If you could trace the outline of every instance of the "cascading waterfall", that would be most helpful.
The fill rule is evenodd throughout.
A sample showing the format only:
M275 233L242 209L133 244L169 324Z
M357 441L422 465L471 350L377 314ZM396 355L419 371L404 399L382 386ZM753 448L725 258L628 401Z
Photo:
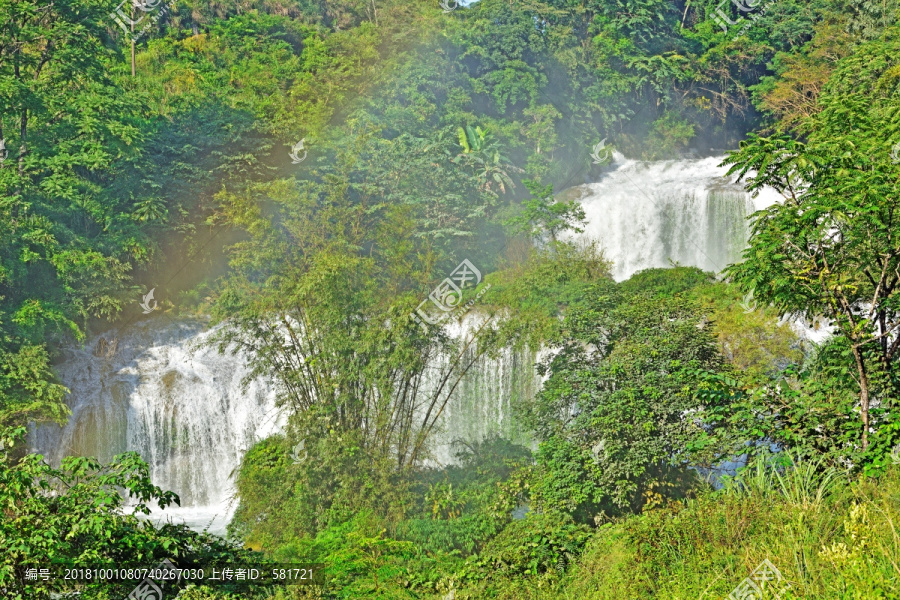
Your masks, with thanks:
M541 380L535 368L535 363L541 359L543 352L535 352L526 348L518 349L505 348L495 357L480 356L456 387L445 408L438 426L433 444L435 461L439 464L446 465L454 462L456 453L461 450L459 442L469 443L482 440L493 435L498 435L515 443L530 445L531 441L528 435L518 426L513 418L513 407L518 400L532 398L540 388ZM457 340L471 335L480 319L476 309L470 314L463 318L461 324L449 326L450 332ZM463 356L462 362L466 365L476 351L470 347Z
M111 332L81 348L68 348L66 360L57 367L61 380L72 391L67 401L73 412L67 426L44 425L32 431L32 445L55 465L66 455L94 456L105 462L123 451L138 451L150 467L154 484L179 494L182 505L153 516L158 520L168 519L219 532L223 531L232 511L228 501L233 493L230 476L245 451L254 443L281 428L271 385L261 380L253 381L244 392L240 382L249 372L246 356L223 354L205 344L213 332L197 321L174 323L165 318L153 318L118 334Z
M247 357L221 353L205 344L213 333L201 321L174 322L154 317L121 333L106 333L103 341L94 338L83 348L67 349L67 357L57 368L63 382L72 392L67 401L73 413L67 426L45 425L32 430L32 447L56 464L65 455L95 456L104 461L125 450L138 451L149 464L155 484L180 494L183 508L154 513L154 520L168 519L221 533L232 513L233 472L244 452L255 442L282 429L271 382L255 379L244 392L240 382L249 372ZM746 215L780 199L772 190L753 199L724 175L720 158L645 163L617 158L617 163L597 182L574 188L566 194L582 201L589 222L584 235L599 241L614 265L614 275L618 281L643 268L668 266L671 261L717 271L737 259L747 239ZM541 384L533 366L538 357L535 353L508 349L495 358L482 357L458 387L445 410L435 442L435 460L445 464L453 460L454 440L473 442L496 433L520 443L529 443L512 420L512 403L519 397L532 397Z
M613 169L605 173L598 181L567 190L566 197L581 201L588 223L583 235L598 241L613 264L613 277L620 282L640 270L653 267L668 267L673 262L715 272L740 259L748 234L747 216L780 200L781 196L772 189L765 189L754 199L734 179L725 177L726 169L718 166L724 157L650 162L628 160L617 154Z
M183 506L154 511L152 518L157 522L169 520L222 534L233 513L233 473L245 451L256 442L283 429L283 422L276 408L273 382L254 379L244 393L240 383L250 372L247 356L219 353L207 343L214 332L198 321L175 323L164 318L150 319L121 333L110 332L80 348L67 348L65 360L57 367L61 380L72 391L67 401L73 413L66 426L43 425L31 431L32 450L42 453L55 465L66 455L94 456L104 462L127 450L139 452L149 466L154 484L179 494ZM495 359L481 357L458 386L445 411L434 441L434 459L442 465L453 461L457 440L474 441L495 433L522 443L529 442L511 420L511 400L534 391L539 382L533 367L535 356L527 351L505 350Z

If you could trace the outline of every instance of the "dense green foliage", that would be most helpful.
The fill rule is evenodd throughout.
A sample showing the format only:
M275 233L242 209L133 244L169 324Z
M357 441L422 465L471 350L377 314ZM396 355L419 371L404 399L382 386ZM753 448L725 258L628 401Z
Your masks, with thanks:
M839 361L832 368L844 367L843 374L831 377L831 397L842 398L851 368L859 402L858 435L845 439L843 453L863 453L853 460L871 461L900 441L893 400L897 394L896 330L898 326L898 263L896 208L898 166L891 138L897 130L895 100L898 88L894 68L878 59L896 49L896 32L890 29L880 41L862 44L854 55L841 62L819 100L821 110L807 121L811 132L804 142L780 135L770 138L751 137L727 162L743 177L752 169L750 190L767 184L785 195L785 201L757 215L745 260L728 271L743 288L781 311L828 319L841 334L834 344L853 361Z
M165 12L130 10L148 29L133 39L115 23L113 0L0 0L0 426L19 428L3 437L0 481L0 593L15 598L46 597L53 587L26 582L23 570L37 563L147 566L171 555L187 561L252 556L245 543L280 561L325 563L328 585L275 590L275 598L690 597L726 593L767 556L794 584L787 598L897 598L892 450L900 440L896 413L900 267L896 222L898 53L897 3L826 0L755 3L666 0L482 0L467 7L427 0L184 0ZM61 348L111 324L126 325L140 316L137 300L153 288L164 311L202 310L224 324L218 341L252 351L254 372L275 378L287 430L248 449L236 478L239 504L227 541L179 527L151 525L125 512L121 490L139 501L138 511L177 499L148 480L148 466L131 453L106 464L70 456L57 468L25 450L22 425L66 420L65 393L51 367ZM744 261L727 269L728 283L693 268L652 269L615 283L601 246L561 241L584 222L581 206L554 194L603 170L598 143L647 160L734 146L747 137L726 161L754 190L774 186L786 199L755 216ZM547 379L540 393L515 407L536 445L534 449L493 438L462 448L456 466L431 463L433 433L454 387L478 359L508 347L556 348L541 366ZM463 338L447 336L420 303L465 258L481 272L443 300L472 308ZM820 346L801 343L779 317L828 318L835 334ZM716 494L699 475L740 454L758 462ZM229 589L191 589L182 597L194 600L234 597ZM95 584L82 597L113 597L129 590ZM437 375L427 368L438 355L449 359Z
M550 375L534 404L528 407L525 419L541 444L537 459L539 472L532 487L533 501L545 510L562 510L580 515L584 519L601 513L614 514L625 508L637 512L647 502L652 503L657 487L685 485L680 479L690 480L690 472L677 473L684 464L713 464L707 457L693 456L694 445L704 434L702 414L688 420L684 415L695 413L703 408L695 392L699 382L697 371L719 371L724 363L709 327L695 304L681 296L653 298L643 294L624 294L608 285L586 293L586 302L567 311L560 341L554 341L559 350L545 367Z
M781 2L749 30L749 38L732 39L707 20L711 5L538 2L520 6L490 0L444 14L431 2L332 2L180 3L136 43L135 78L127 65L129 42L109 15L114 3L75 0L61 4L33 0L0 4L0 114L2 218L0 222L0 317L3 357L69 335L78 336L94 320L136 315L138 292L154 286L165 304L184 306L206 294L204 280L215 274L222 221L215 196L223 187L240 196L255 183L290 174L287 148L303 138L310 155L297 169L310 199L341 189L350 205L375 212L405 207L419 241L427 241L443 268L450 268L461 254L490 271L504 245L502 225L525 193L524 178L559 189L583 176L590 167L589 147L599 139L614 136L619 149L649 156L669 156L695 136L702 144L727 144L755 122L748 95L774 52L799 48L825 16L825 8ZM30 377L49 379L38 367ZM217 229L203 231L205 218Z
M190 564L209 564L214 561L234 562L252 559L253 554L218 537L189 530L186 526L168 524L158 527L138 517L149 513L153 504L163 508L179 501L174 493L161 490L150 481L148 465L134 452L121 455L105 466L90 458L66 457L59 468L53 468L39 455L29 455L16 462L7 452L25 432L20 428L1 432L0 447L5 449L0 465L0 541L4 549L0 564L0 588L4 597L13 600L33 600L51 598L52 593L80 591L82 598L122 597L130 593L136 582L66 581L62 576L67 568L150 568L167 559ZM28 569L49 569L53 574L49 581L28 579ZM121 489L132 502L129 513L123 512L125 501Z

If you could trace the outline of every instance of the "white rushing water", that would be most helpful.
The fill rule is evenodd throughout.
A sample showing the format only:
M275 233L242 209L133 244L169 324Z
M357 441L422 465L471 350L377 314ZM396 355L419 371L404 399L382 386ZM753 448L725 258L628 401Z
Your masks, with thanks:
M149 464L155 485L179 493L183 507L154 513L154 520L171 520L221 533L233 513L233 472L245 451L257 441L281 429L272 386L264 380L254 381L245 393L239 384L249 371L246 357L223 355L203 344L211 334L200 321L175 323L158 316L120 333L112 332L88 341L84 348L70 348L58 370L62 381L72 392L67 401L74 415L65 427L43 426L32 432L32 446L56 464L65 455L95 456L104 461L126 450L138 451ZM747 215L780 199L772 191L752 200L740 187L724 177L725 169L718 167L721 158L644 163L621 158L599 181L569 190L566 195L582 201L589 223L584 234L601 243L619 281L644 268L668 266L671 261L715 271L738 259L747 237ZM507 351L492 359L482 359L462 382L446 410L434 454L439 464L452 461L455 440L476 441L495 433L522 443L528 443L512 421L511 406L517 397L534 395L541 384L533 367L536 357L533 353Z
M724 177L728 169L718 166L724 157L648 162L630 160L616 154L615 164L598 181L567 190L565 197L579 200L584 208L588 223L583 235L598 241L613 264L613 274L617 282L626 279L639 270L655 267L669 267L673 262L718 273L728 264L739 260L748 236L747 216L782 199L773 189L764 190L754 199L734 179Z
M496 435L527 446L532 442L517 426L513 418L513 406L516 401L533 397L540 388L541 380L534 366L544 356L543 352L536 353L526 349L516 350L506 348L493 358L482 356L462 379L452 395L443 413L434 441L434 457L437 464L446 465L455 462L455 454L461 450L459 442L471 443ZM457 339L470 339L477 324L481 322L476 309L462 319L462 323L448 325L448 332ZM439 361L445 365L446 357ZM469 356L475 351L468 350Z
M249 371L246 357L224 354L204 344L213 333L198 321L174 323L163 316L146 320L122 333L110 332L88 341L83 348L69 348L57 373L71 392L66 401L73 413L66 426L42 425L31 433L32 448L56 464L66 455L95 456L103 462L124 451L137 451L149 465L153 484L180 494L181 506L161 511L156 507L151 517L155 522L172 521L221 534L235 511L233 473L244 453L256 442L281 430L284 424L276 409L272 383L258 378L243 392L240 384ZM435 461L440 464L453 462L459 439L471 443L494 433L521 443L529 443L511 421L511 403L517 396L533 394L540 382L533 368L535 356L528 352L507 350L494 359L481 358L458 386L447 407L435 441Z
M249 371L245 357L219 354L215 349L202 345L212 333L197 321L174 323L162 316L129 327L126 333L111 332L89 341L84 348L66 349L67 358L58 368L59 376L72 393L66 400L73 412L67 426L43 425L32 432L32 446L56 465L64 455L94 456L104 462L126 451L137 451L150 466L153 483L180 495L182 507L153 512L154 521L170 520L221 533L235 508L228 504L233 492L231 473L246 450L255 442L280 429L272 388L263 381L254 381L244 393L239 382Z

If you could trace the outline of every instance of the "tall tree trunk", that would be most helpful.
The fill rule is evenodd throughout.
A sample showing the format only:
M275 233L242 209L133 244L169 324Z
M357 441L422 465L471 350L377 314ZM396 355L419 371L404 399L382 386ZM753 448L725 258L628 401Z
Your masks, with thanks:
M20 142L18 162L18 174L20 179L19 184L19 191L21 194L22 187L21 187L24 176L24 161L27 150L27 138L28 116L28 108L23 108L20 121Z
M132 34L131 39L131 74L134 78L136 74L135 55L135 50L134 27L134 19L133 21L134 14L134 10L132 7L131 22L131 26L130 24Z
M870 395L868 377L862 355L862 351L859 347L853 346L853 354L856 361L859 375L860 399L860 414L863 428L861 442L863 451L867 450L868 442L869 416L869 411Z

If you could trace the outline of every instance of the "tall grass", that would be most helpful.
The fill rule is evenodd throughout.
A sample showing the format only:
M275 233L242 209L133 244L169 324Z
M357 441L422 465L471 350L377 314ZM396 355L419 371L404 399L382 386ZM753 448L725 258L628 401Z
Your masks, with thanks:
M785 453L774 457L758 456L734 478L725 479L724 489L726 493L770 498L774 495L779 495L791 506L805 510L817 510L822 506L826 498L839 484L841 475L839 471L826 465L824 459L805 459L798 453Z
M781 572L783 589L779 591L781 600L845 600L900 599L900 471L897 467L877 479L853 479L817 461L794 456L782 456L780 462L761 459L753 462L721 490L598 528L578 563L558 582L511 578L456 593L456 600L481 598L571 600L668 599L722 600L767 559ZM759 600L774 600L776 588L769 586Z

